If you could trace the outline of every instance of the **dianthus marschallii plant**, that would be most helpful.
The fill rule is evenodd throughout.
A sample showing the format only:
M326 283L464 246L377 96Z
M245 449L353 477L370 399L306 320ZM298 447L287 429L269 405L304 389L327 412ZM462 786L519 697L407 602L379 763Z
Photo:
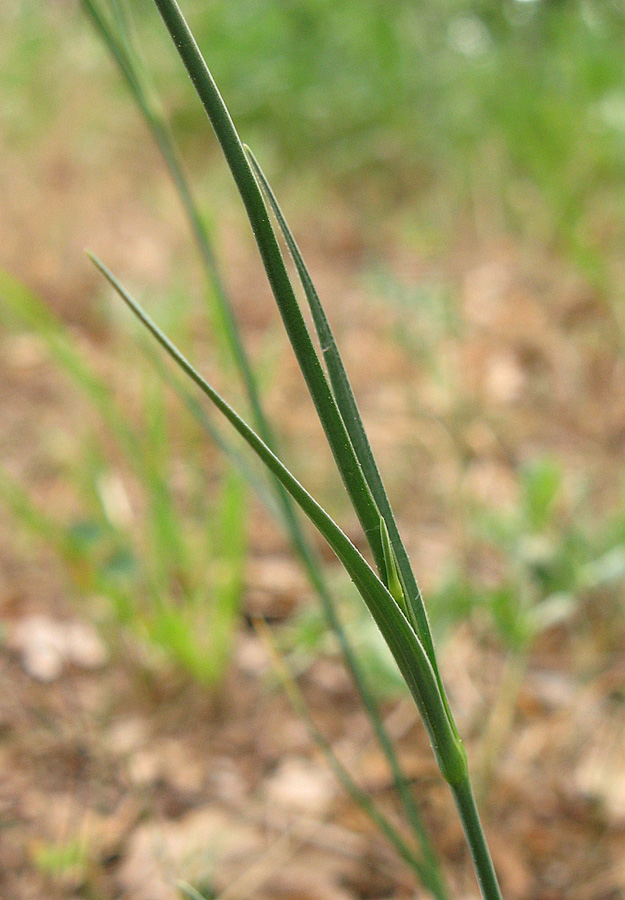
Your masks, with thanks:
M171 342L100 260L91 258L125 302L177 364L233 426L327 542L351 578L381 632L414 699L427 730L440 771L453 793L484 900L498 900L501 895L471 788L466 754L453 718L439 670L425 607L359 414L355 399L329 324L299 250L259 164L240 139L225 104L176 0L154 0L214 129L248 215L267 276L289 338L352 505L362 527L372 558L372 566L335 522L282 463L264 439L240 417ZM271 208L282 231L302 283L322 351L319 356L299 306L270 215Z

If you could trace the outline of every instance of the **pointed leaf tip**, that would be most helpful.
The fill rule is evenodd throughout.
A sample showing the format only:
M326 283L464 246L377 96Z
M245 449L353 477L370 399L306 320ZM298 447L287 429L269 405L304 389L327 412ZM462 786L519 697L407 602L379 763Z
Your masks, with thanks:
M399 569L395 553L391 543L387 526L383 517L380 517L380 531L386 571L386 581L389 591L406 616L408 616L407 604L399 575Z

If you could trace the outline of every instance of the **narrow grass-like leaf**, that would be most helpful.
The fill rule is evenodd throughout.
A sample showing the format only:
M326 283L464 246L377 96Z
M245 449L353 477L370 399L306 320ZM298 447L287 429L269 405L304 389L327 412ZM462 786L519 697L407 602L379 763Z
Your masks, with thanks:
M297 302L263 196L231 117L195 40L175 0L154 0L173 40L212 125L243 201L270 285L292 346L343 481L372 552L378 571L383 571L383 559L379 531L379 513L359 463Z
M186 882L182 881L178 881L177 886L187 899L188 900L207 900L198 890L191 885Z
M0 467L0 496L7 505L15 517L32 532L53 546L61 556L70 559L75 558L75 547L70 535L63 523L53 518L50 514L35 506L29 495L5 469Z
M171 457L166 412L162 390L159 382L153 382L145 385L146 399L144 406L147 412L144 457L149 457L149 462L145 467L144 485L148 494L148 519L153 548L150 557L153 562L158 587L156 592L166 596L170 594L172 585L184 573L190 570L189 549L183 537L180 520L172 493L168 464Z
M284 467L270 449L201 377L108 272L109 279L137 315L182 368L204 391L270 469L327 540L355 583L383 635L422 714L442 773L452 788L484 897L488 900L499 900L500 892L469 783L466 759L443 689L430 641L426 650L400 608L368 564L339 528ZM289 337L352 503L365 532L379 572L385 573L378 516L385 513L378 509L299 309L263 196L228 112L197 45L175 0L154 0L189 74L216 133L245 206L270 283ZM403 565L400 540L397 549L400 569ZM391 541L396 541L395 533L391 529ZM409 589L407 595L412 605L411 593Z
M235 428L273 474L280 479L283 486L325 539L350 576L377 624L418 706L429 734L433 749L443 776L452 785L467 778L466 756L462 743L449 718L447 708L442 699L437 679L428 657L414 630L384 584L342 530L296 479L255 432L246 424L221 396L197 371L164 334L101 261L90 254L91 259L139 320L144 324L181 369L188 375Z
M268 490L267 482L250 465L248 461L225 436L220 429L212 420L205 409L198 400L187 388L186 384L168 367L164 365L161 355L152 348L146 346L145 351L161 380L175 392L199 426L210 438L258 497L266 508L276 519L280 519L281 512L272 493Z
M243 586L243 579L246 545L245 508L245 495L242 482L238 474L232 471L224 482L218 510L218 515L211 550L221 563L221 570L216 581L216 591L211 610L211 642L216 663L222 672L229 657L234 636L236 621L240 613L240 603ZM227 560L227 568L223 563Z
M115 409L110 390L106 384L85 361L73 345L58 319L52 313L27 287L4 270L0 269L0 298L4 307L22 324L27 326L43 340L50 355L65 371L78 386L85 392L123 448L133 453L137 452L138 448L124 426L124 417Z
M357 457L376 503L390 535L402 582L402 592L408 599L408 614L421 638L434 669L438 673L438 668L426 610L406 551L397 526L362 420L354 394L330 325L313 282L298 246L269 182L251 149L246 144L245 148L255 173L273 211L297 270L311 313L329 375L336 402L344 421Z

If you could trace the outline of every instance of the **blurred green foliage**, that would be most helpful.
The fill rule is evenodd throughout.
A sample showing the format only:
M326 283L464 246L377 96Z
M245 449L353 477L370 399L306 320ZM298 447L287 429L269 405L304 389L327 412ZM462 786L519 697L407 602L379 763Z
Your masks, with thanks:
M186 0L182 3L241 131L285 180L309 177L324 189L347 191L354 202L410 205L417 230L432 229L439 246L467 229L513 231L567 257L602 285L617 268L625 235L625 6L621 0L430 0L372 0L364 5L353 0ZM550 467L523 474L523 502L511 518L494 521L486 509L470 513L484 542L504 558L502 581L495 588L457 580L444 586L446 616L456 603L462 614L486 601L502 637L512 643L528 639L516 611L518 583L533 597L530 608L546 610L549 597L577 597L590 573L609 579L620 573L622 535L591 540L553 518L561 486ZM0 9L0 25L9 36L0 59L0 120L4 140L26 147L35 133L46 129L62 103L67 81L88 75L101 85L106 109L126 110L130 107L113 67L76 4L41 5L37 0L19 0ZM205 165L208 127L150 1L127 0L146 60L158 58L160 68L152 73L178 135ZM428 364L438 363L437 342L455 326L453 303L445 285L421 286L413 304L432 324L428 333L420 325L404 335Z
M516 230L565 250L592 273L602 268L595 254L612 239L623 237L625 166L625 8L619 3L566 0L448 0L416 4L410 0L377 0L364 4L351 0L263 0L190 2L186 4L202 46L241 129L254 142L272 148L276 167L299 174L313 168L342 188L367 197L376 183L390 201L423 200L426 215L442 216L436 227L457 227L463 209L496 226ZM196 106L177 99L174 115L197 134Z
M507 510L497 510L482 504L467 504L465 508L465 559L490 559L490 565L482 565L482 574L471 576L469 566L442 579L440 587L429 598L435 623L442 629L472 616L493 629L504 646L513 653L524 654L530 651L534 640L545 630L567 623L584 604L596 607L598 601L605 603L605 591L613 593L625 578L625 548L622 529L623 513L619 511L611 516L598 518L587 513L587 489L572 492L559 463L552 457L538 457L521 468L519 475L519 501Z
M470 225L480 232L514 231L564 253L599 283L609 275L609 255L622 245L625 204L625 8L619 0L461 0L372 0L365 4L352 0L186 0L184 8L243 135L271 165L271 172L341 190L376 205L409 203L420 226L444 240ZM10 36L0 63L6 136L26 133L48 119L62 96L62 78L80 78L100 70L108 93L119 90L105 56L76 7L64 3L47 10L34 0L21 0L0 12L0 22ZM153 79L163 92L177 132L205 163L207 131L199 105L185 85L185 75L166 39L151 2L127 0L146 59L160 59Z
M112 618L196 679L209 686L218 685L226 670L239 617L246 551L246 495L242 479L231 470L218 486L205 473L203 456L195 451L196 436L167 407L161 378L155 375L139 386L124 376L115 390L46 305L20 283L0 270L0 324L10 332L40 341L47 354L66 377L79 411L81 396L86 400L92 427L85 436L76 431L73 459L64 465L63 478L74 501L72 511L52 509L37 496L36 486L26 484L0 465L0 508L7 508L30 537L38 538L54 549L81 596L88 599L105 620ZM179 464L177 447L185 447L185 463ZM125 388L127 395L122 404L117 392ZM178 320L178 331L185 331L185 322Z
M610 516L597 517L587 514L587 489L572 490L559 463L553 457L537 457L519 470L519 502L499 511L485 504L465 502L460 511L464 518L465 552L456 551L454 566L440 573L438 584L427 593L427 603L434 634L442 641L457 625L470 620L478 633L490 634L510 656L526 660L536 640L546 630L580 623L579 614L586 612L596 622L601 610L608 620L621 615L619 593L625 578L625 515L621 503ZM349 626L349 633L378 691L384 695L402 692L402 680L379 632L354 600L353 587L343 578L336 590ZM285 631L284 640L296 668L304 668L319 654L337 655L339 650L315 609L305 609Z

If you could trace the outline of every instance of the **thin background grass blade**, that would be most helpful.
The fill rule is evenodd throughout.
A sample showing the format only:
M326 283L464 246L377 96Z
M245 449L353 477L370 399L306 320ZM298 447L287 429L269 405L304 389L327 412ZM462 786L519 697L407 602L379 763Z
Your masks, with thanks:
M178 532L178 519L172 510L172 502L169 489L160 468L149 455L127 417L115 402L109 385L96 372L73 345L59 321L41 301L27 288L4 271L0 269L0 297L3 302L20 321L26 324L42 338L50 355L89 399L99 414L102 420L142 482L149 490L151 503L162 518L161 524L169 533L172 544L182 546L182 540Z
M115 588L109 583L105 584L101 571L93 565L92 560L83 552L72 531L65 523L51 516L49 512L35 503L32 496L0 465L0 497L17 521L28 529L29 534L34 535L53 548L75 574L79 572L81 586L95 593L106 593L112 599L117 617L121 621L129 621L136 612L130 592Z
M376 826L393 845L400 856L417 874L426 887L436 896L440 893L442 886L439 881L434 879L432 870L417 857L391 823L366 793L357 784L336 755L332 747L315 724L307 704L292 675L277 650L269 629L264 621L256 620L254 625L263 642L277 675L294 710L304 722L312 739L322 751L329 765L343 787L361 807Z

